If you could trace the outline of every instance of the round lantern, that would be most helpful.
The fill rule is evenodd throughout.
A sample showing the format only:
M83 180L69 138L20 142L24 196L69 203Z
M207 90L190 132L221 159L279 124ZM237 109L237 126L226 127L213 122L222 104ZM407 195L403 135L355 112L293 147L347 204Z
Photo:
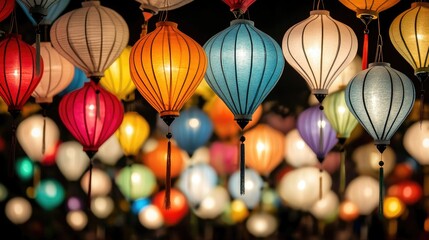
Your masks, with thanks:
M224 187L220 186L216 186L215 188L211 189L209 193L202 200L199 204L197 209L194 209L194 213L200 218L207 219L214 219L221 215L225 211L226 207L230 204L230 197L228 191Z
M79 142L75 141L69 141L63 142L59 145L56 155L56 162L57 166L66 179L70 181L77 181L83 174L87 168L90 162L90 160L86 153L82 151L83 147Z
M1 1L0 6L0 22L6 19L12 12L15 7L15 0L3 0L5 1Z
M278 221L276 217L271 214L264 212L255 212L251 214L247 220L246 225L247 230L254 236L260 238L265 238L273 234L277 229L278 225Z
M241 172L239 171L234 172L230 177L228 181L228 189L230 194L232 198L242 200L245 204L247 208L252 209L256 207L260 203L261 199L262 192L263 180L261 176L254 170L248 167L245 171L245 180L244 184L245 190L245 194L241 194L240 183L241 179L241 175L240 177Z
M12 223L17 224L22 224L28 221L30 218L32 214L32 207L29 201L26 199L22 197L15 197L8 200L5 206L5 212L6 216Z
M285 138L283 133L273 128L266 124L261 123L246 132L247 137L246 160L246 165L251 168L257 172L261 175L266 177L280 164L283 159L284 153L284 142Z
M36 187L35 199L38 204L44 209L50 211L48 210L52 210L57 207L61 204L63 203L65 196L65 192L64 188L58 180L54 179L42 179Z
M351 157L355 164L355 168L357 173L361 175L365 175L375 177L373 178L378 178L378 173L380 157L380 154L375 146L371 143L367 143L359 146L353 150ZM384 171L384 175L387 176L392 172L396 164L396 154L393 148L387 146L382 158L384 163L383 167Z
M354 203L358 207L360 215L370 215L379 204L379 184L376 179L372 177L362 175L364 176L359 176L353 179L347 186L345 192L345 199L346 199Z
M15 167L17 175L21 180L26 181L31 180L35 174L36 170L37 167L35 167L33 161L28 157L23 157L16 160Z
M161 212L160 208L152 204L148 205L150 206L147 206L140 211L138 215L139 222L146 228L151 229L157 229L163 226L164 222L163 216Z
M306 19L297 23L288 29L283 37L282 44L283 53L287 62L302 76L311 90L312 94L321 102L328 93L329 88L336 79L339 74L352 62L356 55L358 47L358 40L353 30L348 26L332 18L329 11L316 9L310 12L310 16Z
M131 164L133 165L126 166L121 169L115 177L115 182L121 192L127 199L134 200L147 197L152 194L156 187L156 178L152 171L147 167L141 164Z
M115 166L118 161L124 156L124 153L117 137L114 134L108 138L99 148L97 152L94 156L94 158L98 159L103 163L111 166Z
M238 159L238 150L236 144L232 144L227 142L215 141L210 144L209 151L210 156L209 159L210 163L219 175L226 176L231 174L238 169L237 157Z
M66 216L66 220L68 224L73 230L78 231L82 230L83 229L87 226L88 221L88 217L84 211L80 210L71 210L73 211L69 211Z
M106 218L113 212L114 208L114 204L113 199L107 196L97 196L91 200L91 205L90 207L93 214L97 217L101 219L105 219Z
M112 186L112 181L108 174L104 171L101 169L97 168L93 168L92 171L87 171L82 177L80 181L80 185L83 191L88 194L89 198L100 196L105 196L110 193ZM90 187L93 190L89 191ZM90 174L92 175L90 180Z
M397 197L387 196L384 202L384 216L389 219L397 218L401 216L404 212L406 208L404 203L398 198Z
M416 122L411 125L407 128L403 137L403 143L404 147L409 154L420 164L424 166L429 164L429 153L428 155L429 147L429 120L423 120L420 122Z
M149 124L143 116L138 113L134 111L130 111L125 113L121 124L117 130L116 129L115 135L119 141L124 154L128 157L134 157L138 155L143 144L149 136L150 132L150 128Z
M285 139L285 161L291 166L296 168L306 166L313 166L317 165L318 161L316 154L313 151L302 138L301 134L299 133L298 129L294 128L286 134Z
M422 186L417 182L410 180L404 180L402 181L397 183L390 186L387 191L387 195L390 196L399 198L403 203L408 205L412 205L416 203L422 198L423 192Z
M104 77L101 78L100 83L104 88L112 93L120 99L125 101L133 98L133 93L136 88L131 78L130 71L129 59L131 51L132 46L126 46L120 55L110 66L104 73Z
M336 193L332 191L330 191L321 199L320 199L314 203L312 207L309 209L310 213L314 216L319 220L326 220L337 216L338 212L339 203L339 199Z
M346 199L342 201L339 206L339 217L344 221L350 222L355 220L360 215L358 206L352 201Z
M171 188L170 199L171 197L171 205L169 209L167 209L164 207L166 191L162 190L154 195L151 203L159 208L163 217L165 224L171 226L178 224L188 213L189 211L188 203L184 194L179 190L175 188Z
M85 71L90 78L97 81L103 76L105 71L120 55L128 43L129 37L129 32L127 24L120 14L115 11L100 4L100 1L93 0L82 2L82 7L71 11L60 16L53 24L50 31L50 36L53 47L64 57L74 65Z

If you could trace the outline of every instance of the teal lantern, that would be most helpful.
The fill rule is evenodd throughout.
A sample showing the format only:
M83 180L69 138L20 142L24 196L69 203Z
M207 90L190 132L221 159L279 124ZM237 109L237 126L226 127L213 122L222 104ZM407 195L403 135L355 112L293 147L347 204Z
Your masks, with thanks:
M31 180L34 174L34 170L33 161L28 157L23 157L18 159L15 166L17 174L20 179L25 181L30 180Z
M59 16L63 12L70 2L70 0L38 0L40 1L32 0L17 0L18 5L22 8L25 14L34 26L39 25L51 25Z
M65 195L65 191L63 187L58 180L47 178L49 179L44 179L40 181L36 188L36 192L35 199L38 204L44 209L49 211L57 207L64 201Z
M280 45L270 36L256 28L253 21L242 19L236 19L231 22L229 27L210 38L203 46L208 56L208 67L205 76L207 83L219 98L221 98L233 114L235 120L242 130L252 120L252 116L256 109L260 105L275 86L280 78L284 67L285 62ZM245 166L244 159L244 136L240 139L241 143L241 147L240 151L241 155L240 167L241 171L241 189L244 194L244 170Z

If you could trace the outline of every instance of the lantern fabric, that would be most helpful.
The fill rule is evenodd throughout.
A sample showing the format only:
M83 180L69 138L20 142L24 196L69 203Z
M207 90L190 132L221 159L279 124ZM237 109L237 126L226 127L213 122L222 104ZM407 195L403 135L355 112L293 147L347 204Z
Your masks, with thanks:
M285 142L284 153L285 160L291 167L297 168L307 166L313 166L317 164L318 160L316 155L313 151L303 139L297 128L294 128L286 134L284 142Z
M151 169L147 167L142 164L131 164L120 169L118 173L115 177L115 182L121 192L127 199L131 200L135 200L148 197L155 191L156 185L156 178L154 174Z
M31 218L33 211L31 203L25 198L16 196L9 199L6 203L4 209L6 217L13 223L16 224L22 224L26 222Z
M83 145L83 150L88 154L90 158L97 152L99 147L117 130L123 120L124 110L122 105L118 98L91 80L90 82L85 83L85 86L64 96L59 103L59 113L61 120L73 137Z
M112 186L112 181L110 177L105 171L100 168L96 167L95 167L90 171L85 172L80 181L80 185L83 191L91 197L105 196L109 194L111 192Z
M89 81L88 77L86 75L84 71L79 68L75 66L74 68L74 72L73 77L70 83L59 93L58 92L58 96L62 96L61 97L70 92L80 88L83 87L84 83Z
M247 221L246 222L246 229L254 236L258 238L266 238L274 234L274 233L277 229L279 224L277 219L273 214L266 212L261 211L257 212L256 211L252 213L251 213Z
M136 88L131 78L130 71L129 59L132 46L126 46L120 55L110 66L104 73L104 77L101 78L100 83L104 88L112 93L120 99L125 101L133 99L133 93Z
M52 46L50 42L40 42L40 54L44 61L43 75L40 82L35 89L31 95L31 96L35 98L36 103L43 104L47 104L52 103L54 97L63 90L70 84L73 79L75 69L74 65L65 58L58 53ZM34 48L36 46L33 44Z
M86 153L82 151L83 147L79 142L73 140L71 141L62 142L59 146L56 155L56 164L58 168L64 177L69 181L77 181L83 174L89 165L90 160Z
M143 226L148 229L156 229L160 228L164 225L164 221L163 216L159 207L158 207L153 204L150 204L144 208L139 212L138 217L139 221L142 225Z
M17 0L18 5L22 8L25 14L34 26L39 25L51 25L66 8L70 2L70 0Z
M230 22L230 26L212 37L203 45L209 59L209 64L205 77L207 82L219 98L221 98L234 115L234 119L239 125L243 129L251 119L254 112L275 86L279 79L283 71L285 61L281 53L281 49L279 45L275 40L265 33L256 28L253 21L241 19L237 19Z
M364 17L361 15L370 15L372 19L374 19L378 18L379 13L394 6L395 5L400 1L398 0L339 0L343 5L351 10L356 12L356 17L360 18Z
M120 55L129 42L129 32L127 24L120 14L109 8L102 6L99 1L93 1L86 1L82 2L82 7L71 11L60 16L53 24L50 31L50 36L53 47L74 65L84 70L89 77L97 79L103 76L105 71Z
M325 10L312 10L308 18L295 24L286 31L282 41L282 49L286 60L304 79L309 87L320 103L328 93L329 88L337 77L352 61L355 57L357 52L357 38L353 30L348 26L332 18L329 11Z
M418 163L424 166L429 164L429 153L428 155L429 147L429 120L423 120L420 122L416 122L410 125L406 130L403 137L403 145L408 154L412 156Z
M253 208L257 207L261 200L262 193L262 189L264 182L262 178L256 171L251 168L245 168L245 185L244 183L245 190L245 194L242 194L240 187L241 176L242 176L240 171L236 171L232 174L228 180L228 190L232 198L235 199L242 200L249 209L253 209Z
M40 82L44 71L40 71L37 75L36 66L36 49L22 40L21 34L10 34L0 42L0 54L3 56L0 61L0 65L4 74L1 74L0 79L0 94L5 103L7 104L9 112L19 113L22 109L24 105L30 98L31 94ZM43 60L39 63L42 70L43 68Z
M284 144L285 138L283 134L279 131L273 128L266 124L260 123L253 128L247 131L246 135L247 135L246 162L246 166L252 168L262 176L268 177L271 172L280 164L283 159L284 153Z
M141 4L140 8L143 9L141 10L146 9L152 11L152 14L155 15L160 11L164 11L173 10L183 6L193 1L194 0L177 0L161 1L141 0L135 0Z
M207 196L206 195L198 206L198 208L192 208L193 212L200 218L205 219L214 219L220 216L225 210L230 203L230 197L228 191L222 186L217 186L210 190Z
M116 129L115 135L119 141L119 143L123 151L124 155L128 157L137 156L143 144L149 136L150 132L150 128L149 124L146 119L137 112L133 111L125 113L121 124L117 130Z
M0 2L0 22L6 19L12 12L15 6L15 0L5 0Z
M369 68L358 73L348 84L345 93L345 98L347 106L355 117L373 139L375 144L379 147L384 147L389 144L391 138L408 115L413 107L415 99L415 89L411 80L404 74L390 67L390 63L380 62L376 62L369 65Z
M355 148L352 153L351 158L354 162L355 170L359 175L364 175L371 176L377 178L378 176L377 171L379 167L380 156L378 151L374 144L370 143L366 143ZM391 146L387 146L383 153L383 163L384 175L388 176L392 172L395 167L397 158L395 151Z
M345 199L350 201L356 205L359 211L360 215L370 215L376 208L379 201L379 184L375 178L368 176L362 175L358 176L350 181L345 191Z

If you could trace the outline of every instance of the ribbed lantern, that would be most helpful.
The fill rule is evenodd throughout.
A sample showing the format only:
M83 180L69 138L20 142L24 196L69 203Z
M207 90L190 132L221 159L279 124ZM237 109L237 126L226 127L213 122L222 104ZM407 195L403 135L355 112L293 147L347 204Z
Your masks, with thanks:
M425 93L424 84L427 80L429 75L429 22L426 20L429 19L429 2L413 2L410 9L408 9L396 17L392 22L389 29L389 36L393 46L400 54L411 66L414 70L415 75L421 83L421 90L420 88L421 96L421 103L423 103ZM421 104L420 115L421 120L423 116L424 104Z
M348 83L345 94L346 104L349 109L366 131L374 139L374 143L381 154L382 154L392 137L411 111L415 100L415 89L412 81L404 74L390 67L390 64L385 62L374 62L369 65L368 69L361 71ZM380 200L379 213L381 217L383 213L383 205L382 201L383 197L383 164L382 158L379 163L380 167Z
M325 10L312 10L308 18L294 25L287 30L282 41L282 49L287 62L302 76L320 104L328 93L329 88L337 77L352 61L357 53L358 43L356 35L350 27L332 18L329 11Z
M129 32L127 24L120 14L109 8L102 6L99 1L93 0L82 2L82 7L71 11L60 16L53 24L50 31L50 36L53 47L63 56L69 60L74 65L85 71L88 77L97 82L103 76L105 71L120 55L128 43L129 37Z
M15 0L5 0L0 2L0 22L6 19L12 12L15 6Z
M151 105L155 109L166 124L170 126L174 119L179 116L179 112L183 106L191 97L202 80L207 67L207 58L203 48L194 40L179 30L176 23L169 21L161 21L156 23L156 29L138 40L132 48L130 56L131 77L139 92ZM169 208L170 168L170 153L171 145L169 140L167 148L166 191L166 207ZM172 136L170 130L166 136L170 140Z
M143 144L149 136L150 132L150 128L149 124L144 117L139 114L139 113L134 111L130 111L125 113L121 124L115 133L116 136L126 157L133 158L137 156Z

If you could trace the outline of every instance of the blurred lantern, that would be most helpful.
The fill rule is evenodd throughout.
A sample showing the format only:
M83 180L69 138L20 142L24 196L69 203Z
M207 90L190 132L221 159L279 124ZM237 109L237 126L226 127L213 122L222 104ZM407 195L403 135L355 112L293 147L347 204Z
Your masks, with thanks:
M194 96L200 97L207 102L208 102L216 95L210 87L205 79L203 77L203 79L200 83L195 91Z
M323 195L327 194L331 188L332 182L330 175L326 171L320 173L318 168L314 167L303 167L294 169L289 172L283 176L278 185L277 190L281 198L286 204L288 206L295 209L304 210L309 210L317 201L321 199L319 191L315 191L315 189L321 188L322 194ZM320 181L324 182L320 185Z
M35 199L38 204L44 209L48 211L52 210L57 207L61 204L63 203L65 196L65 192L64 188L58 180L49 178L47 179L42 179L36 187Z
M77 90L67 94L61 100L59 104L59 114L62 122L77 141L82 144L83 149L91 160L99 148L108 138L112 136L122 122L124 113L123 107L118 98L93 81L85 83L83 88ZM91 198L91 182L92 162L90 159L88 197Z
M245 202L241 199L235 199L231 201L230 212L229 212L231 220L234 222L232 223L238 223L244 221L249 215L250 214Z
M405 131L403 138L403 145L405 149L420 165L425 166L429 165L429 153L428 155L429 147L429 120L423 120L420 122L411 124Z
M73 211L69 211L66 216L66 221L71 228L76 231L80 231L84 229L87 225L88 221L88 218L85 212L81 210L71 210Z
M241 178L241 172L239 171L234 172L230 177L228 181L228 190L232 198L242 200L245 204L248 209L252 209L256 207L260 203L261 199L262 191L262 187L264 183L262 177L254 170L250 168L245 168L245 180L244 185L246 194L241 194L241 188L240 184Z
M138 155L143 144L149 136L150 132L150 128L149 124L144 117L139 114L140 113L133 111L125 112L122 122L118 129L116 130L115 135L119 141L119 143L126 157L133 159Z
M89 188L92 188L91 195L90 197L105 196L109 194L111 190L112 186L112 181L108 174L104 171L101 169L97 168L93 168L92 171L91 182L90 179L90 173L88 170L82 177L80 183L80 185L82 189L85 193L89 195Z
M352 61L355 57L358 49L357 38L353 30L348 26L332 18L329 11L325 10L320 10L316 10L310 11L310 16L306 19L297 23L288 29L283 37L282 44L283 53L287 62L304 78L312 93L318 100L321 104L327 94L330 87L337 77Z
M349 200L355 204L359 210L360 215L370 215L374 210L376 208L379 201L379 185L376 179L372 177L363 175L357 177L350 181L346 188L345 193L345 199Z
M191 157L195 150L200 147L206 145L212 135L213 131L213 126L212 122L207 114L199 108L195 106L192 106L181 111L180 117L175 121L171 124L171 130L177 143L179 147L187 152Z
M369 31L368 26L371 21L378 18L380 12L392 7L397 4L400 0L357 0L339 0L343 5L356 13L356 17L362 21L365 26L364 32L364 40L362 50L362 70L367 69L368 55L368 41Z
M147 167L141 164L131 164L120 169L118 173L115 177L115 182L122 194L129 200L135 200L140 198L144 198L150 196L154 191L156 187L156 178L152 171Z
M131 212L136 215L138 215L139 214L141 210L145 208L151 204L151 199L149 198L139 198L132 202L131 208Z
M227 142L219 141L215 141L210 144L209 148L210 154L210 163L219 175L224 176L229 175L234 172L238 169L237 157L238 159L238 150L236 144L232 144Z
M140 11L141 9L144 20L144 21L142 25L142 30L141 37L147 34L147 29L149 21L153 16L158 14L159 11L164 11L173 10L183 6L193 1L194 0L174 0L162 1L140 0L135 0L140 3L141 3L140 7Z
M356 172L361 175L365 175L377 178L379 177L378 171L380 158L380 154L375 146L371 143L367 143L359 146L355 148L351 156L355 164ZM384 171L384 175L387 176L391 173L394 168L396 164L396 154L393 148L388 145L383 153L383 158L384 166L383 164Z
M254 236L260 238L264 238L268 237L274 233L277 229L278 225L278 221L276 217L269 213L263 212L252 212L247 220L246 225L247 230Z
M283 133L273 128L266 124L260 123L253 128L248 130L246 134L248 138L246 152L247 159L245 164L260 174L261 176L268 177L271 172L280 164L283 159L284 153L284 140L285 138Z
M326 116L321 105L317 105L309 107L298 115L297 122L297 128L302 138L312 150L315 153L320 164L320 184L322 184L322 178L323 166L321 165L329 151L331 151L338 141L335 130L333 129ZM319 189L320 198L322 198L322 186L320 186Z
M57 125L51 118L43 116L39 114L35 114L26 118L19 123L16 134L17 135L17 139L25 153L34 161L43 162L44 156L46 152L50 152L55 147L59 140L60 136L60 131Z
M348 83L345 94L346 103L349 109L366 131L374 139L374 143L379 151L381 156L392 137L409 114L414 104L415 98L415 89L412 81L404 74L390 67L390 64L385 62L374 62L369 65L369 68L360 72ZM380 165L379 178L380 187L379 206L379 216L383 216L383 206L384 184L383 177L384 179L383 167L384 163L380 155L379 167ZM379 43L377 55L381 52L382 45Z
M117 137L114 134L108 138L99 148L97 152L93 157L98 159L103 163L111 166L115 166L118 161L124 156L124 153Z
M312 215L316 218L321 221L324 221L333 217L335 217L338 215L339 199L336 193L332 191L330 191L325 195L324 195L322 199L320 199L314 203L312 207L309 210Z
M155 149L142 155L142 163L151 169L155 175L157 179L167 181L167 177L165 169L167 168L168 162L166 156L167 155L166 148L168 144L169 140L165 139L158 139ZM171 162L170 177L173 178L178 177L183 169L184 163L183 155L181 150L174 142L171 146L171 158L175 160Z
M0 2L0 22L1 22L7 18L11 14L15 7L15 0L5 0Z
M16 162L16 167L15 165L17 175L21 180L26 181L32 179L35 171L35 166L34 168L33 162L30 158L26 157L20 157Z
M81 8L75 9L60 16L53 24L50 31L50 36L53 47L64 57L74 65L85 71L86 75L96 82L98 82L106 70L120 55L128 43L129 37L129 32L127 24L120 14L109 8L102 6L98 0L84 1Z
M104 88L112 93L120 99L126 101L134 99L133 93L136 88L131 78L130 71L129 59L132 46L126 46L120 55L110 66L104 73L104 77L101 78L100 83Z
M429 16L429 3L416 1L416 2L411 3L411 7L397 16L392 22L389 29L389 36L393 46L400 54L411 66L414 70L414 74L420 82L421 86L420 93L420 99L421 103L425 103L424 98L425 90L424 84L427 80L429 75L429 56L427 53L429 50L429 24L426 20ZM422 120L424 111L424 104L420 104L420 120Z
M391 239L396 239L397 229L398 228L397 224L397 218L399 218L405 211L406 207L402 201L398 198L397 197L387 196L384 202L384 216L388 219L387 230L387 236Z
M214 219L220 216L224 212L226 208L230 203L230 198L228 192L224 187L220 186L216 186L215 188L211 189L209 193L202 199L196 209L194 209L194 213L200 218L205 219Z
M281 200L277 192L274 188L270 188L266 182L262 191L261 205L261 209L265 211L274 213L275 212L276 212L280 205L281 201Z
M32 207L29 201L26 199L22 197L14 197L10 199L6 202L5 208L5 212L6 216L12 223L17 224L22 224L28 221L32 215Z
M265 33L256 28L253 21L242 19L237 19L230 22L230 26L212 37L204 44L204 48L207 53L209 60L209 64L205 77L206 81L216 94L227 105L229 109L234 115L234 119L243 132L245 127L252 119L253 114L278 82L283 71L285 62L279 45L275 40ZM244 194L245 152L244 142L245 138L243 134L240 139L240 170L241 174L240 187L241 194ZM248 5L253 2L247 1Z
M59 145L58 150L56 154L56 164L60 171L67 180L72 181L76 181L82 176L84 172L87 168L89 166L90 160L86 153L82 151L83 147L79 142L75 141L66 141L68 142L63 142Z
M166 191L164 190L157 193L153 196L152 203L159 208L163 217L165 225L172 226L178 224L187 214L189 211L188 203L185 196L182 192L174 187L170 189L171 204L169 210L164 207Z
M294 128L286 134L285 139L285 161L290 165L296 168L307 166L312 166L317 165L318 162L316 154L313 151L302 138L300 133L299 133L298 129Z
M162 227L164 223L164 221L160 208L152 204L151 204L141 210L138 215L139 222L140 222L143 227L150 229L157 229Z
M88 77L86 75L84 71L79 68L75 66L74 68L74 72L73 77L71 81L67 87L62 90L58 95L61 96L80 88L83 87L84 83L89 81Z
M345 87L349 82L356 74L362 70L362 59L357 53L355 57L352 61L345 69L341 71L341 72L337 77L332 84L329 89L329 92L332 93L339 91L345 88Z
M114 203L111 197L105 196L97 196L91 200L91 210L93 214L97 217L101 219L105 219L106 218L113 212L114 208Z
M339 216L343 221L350 222L355 220L360 214L358 206L352 201L350 200L345 199L340 203L339 208Z
M404 204L411 205L415 204L421 199L423 191L422 186L417 182L410 180L405 180L400 182L399 182L390 186L387 191L387 195L390 196L399 198Z
M0 202L3 202L8 196L8 191L6 187L1 182L0 185Z
M195 150L193 155L190 158L184 151L182 155L185 161L184 168L191 166L194 164L202 163L209 164L210 164L210 155L209 148L205 146L202 146Z
M131 77L139 92L159 114L167 126L170 126L173 121L179 116L179 112L183 106L190 98L193 94L201 81L207 68L207 58L203 48L194 40L179 30L176 23L168 21L160 21L156 23L156 29L152 32L142 37L133 45L130 56ZM167 148L166 181L166 208L169 208L169 190L171 187L171 152L170 154L171 145L170 140L172 136L169 128L166 136L168 140Z
M204 198L215 188L218 182L217 174L213 168L209 164L203 163L199 163L197 164L191 165L181 172L180 176L175 186L186 196L188 202L191 206L195 206L199 205Z
M82 203L79 197L74 196L70 196L67 200L67 209L71 211L75 210L79 210L83 209L82 204Z

